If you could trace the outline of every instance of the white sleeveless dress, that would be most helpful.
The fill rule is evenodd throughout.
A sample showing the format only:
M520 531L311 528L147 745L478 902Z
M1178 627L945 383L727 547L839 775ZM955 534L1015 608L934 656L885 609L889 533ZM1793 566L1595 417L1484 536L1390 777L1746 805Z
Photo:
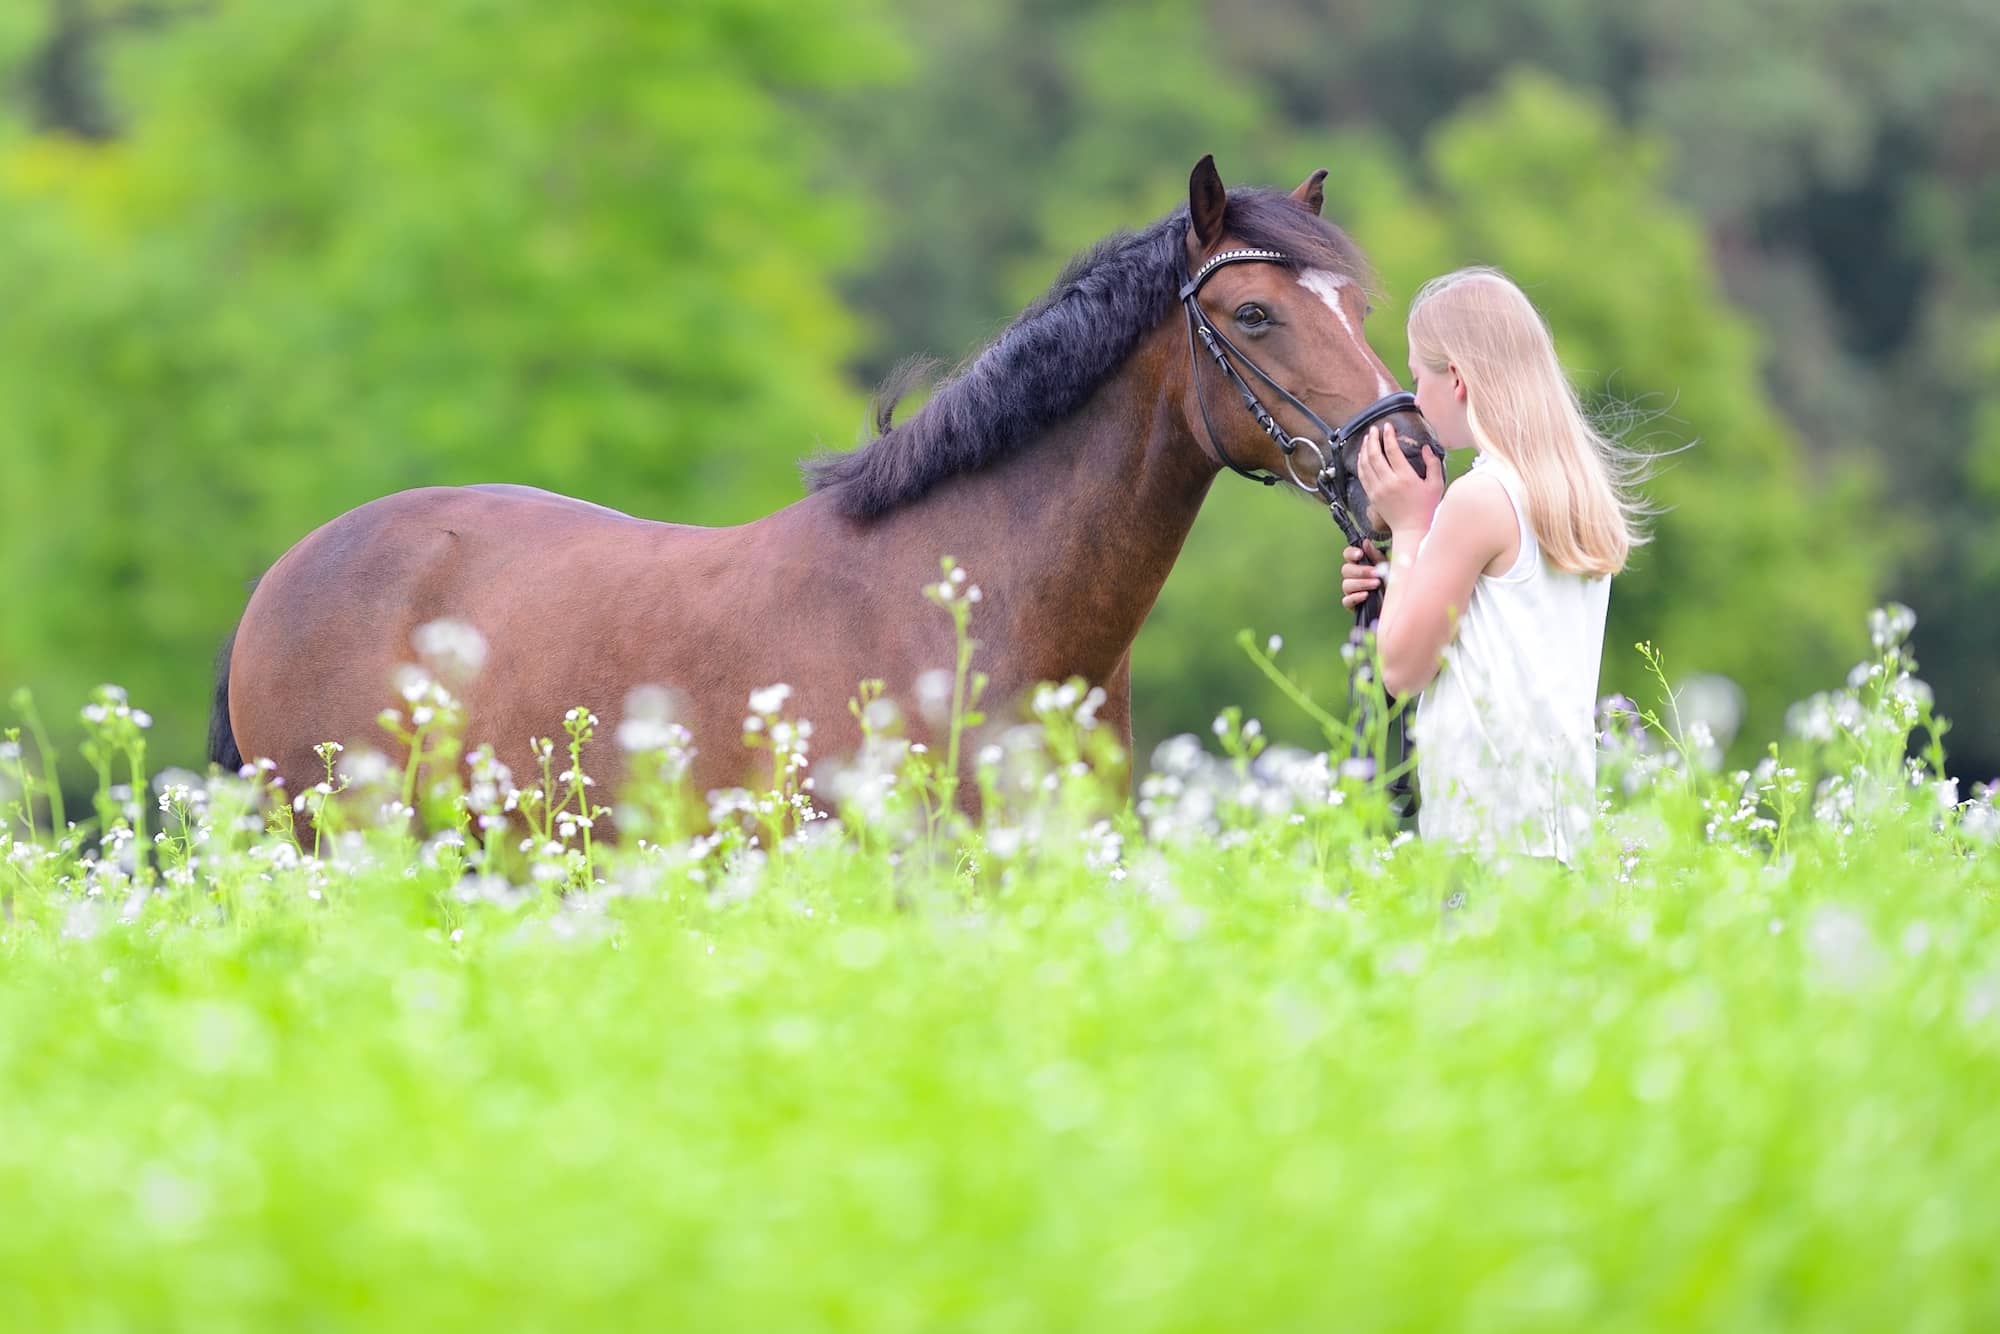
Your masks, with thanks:
M1472 468L1499 480L1513 504L1520 535L1520 553L1505 575L1480 575L1436 676L1420 697L1411 729L1418 757L1419 831L1421 837L1483 853L1514 852L1569 861L1592 827L1596 801L1595 710L1610 580L1557 570L1544 559L1529 522L1524 488L1514 468L1497 457L1481 453Z

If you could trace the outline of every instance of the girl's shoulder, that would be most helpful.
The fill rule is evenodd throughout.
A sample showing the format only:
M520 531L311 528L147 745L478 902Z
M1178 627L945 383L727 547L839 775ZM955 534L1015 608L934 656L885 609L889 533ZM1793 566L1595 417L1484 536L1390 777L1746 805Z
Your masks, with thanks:
M1454 524L1491 529L1497 534L1510 534L1515 524L1516 501L1512 491L1493 466L1478 465L1448 484L1438 510L1441 519L1448 514Z
M1510 571L1521 548L1522 521L1517 509L1518 499L1493 466L1481 464L1448 484L1433 526L1449 525L1458 544L1481 557L1481 573L1494 574Z

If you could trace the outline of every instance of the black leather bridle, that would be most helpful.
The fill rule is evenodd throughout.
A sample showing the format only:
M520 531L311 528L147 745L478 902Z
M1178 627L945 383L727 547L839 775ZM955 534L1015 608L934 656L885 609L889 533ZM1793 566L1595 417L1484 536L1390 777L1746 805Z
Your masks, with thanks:
M1197 401L1205 432L1218 460L1242 476L1269 486L1283 479L1276 473L1247 469L1235 461L1210 421L1202 388L1198 344L1204 347L1238 392L1246 408L1283 453L1291 482L1321 499L1351 545L1359 546L1369 534L1345 502L1350 473L1342 458L1343 448L1378 422L1399 414L1417 412L1415 396L1400 390L1369 403L1335 429L1305 403L1274 380L1214 325L1198 300L1200 288L1215 271L1233 263L1260 262L1299 267L1290 256L1275 250L1245 248L1216 253L1182 284L1179 294L1186 310ZM1239 363L1265 387L1302 416L1324 444L1310 436L1293 436L1278 422L1234 363ZM1310 482L1300 475L1298 453L1303 446L1315 459ZM1442 462L1442 449L1430 444Z
M1179 292L1187 314L1191 363L1199 413L1215 457L1238 474L1268 486L1282 480L1276 473L1247 469L1234 460L1209 418L1202 388L1198 344L1203 346L1240 395L1247 410L1281 450L1291 482L1323 501L1350 545L1359 548L1370 535L1345 503L1351 472L1342 458L1343 448L1381 420L1400 414L1418 412L1414 395L1401 390L1376 399L1336 428L1278 383L1215 327L1197 298L1203 283L1218 269L1234 263L1261 262L1300 267L1292 257L1275 250L1244 248L1216 253L1185 281ZM1414 799L1409 778L1409 741L1403 713L1390 718L1390 742L1399 763L1388 788L1392 806L1401 816L1413 813ZM1278 422L1231 359L1302 416L1325 445L1309 436L1293 436ZM1356 625L1365 631L1378 623L1383 593L1378 588L1356 608ZM1310 483L1299 474L1298 452L1303 446L1317 458ZM1433 440L1424 444L1443 467L1445 451ZM1365 721L1354 740L1357 755L1367 729ZM1411 458L1420 475L1427 475L1421 455Z

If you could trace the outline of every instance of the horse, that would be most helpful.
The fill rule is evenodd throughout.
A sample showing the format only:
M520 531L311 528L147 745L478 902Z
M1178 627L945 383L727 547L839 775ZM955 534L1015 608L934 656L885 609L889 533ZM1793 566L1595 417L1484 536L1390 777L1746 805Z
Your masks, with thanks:
M1139 231L1115 233L1073 259L1050 288L900 424L892 419L899 385L879 399L874 438L854 450L806 459L807 495L740 527L656 522L543 490L507 484L417 488L374 500L326 522L282 555L258 581L219 659L208 757L228 769L264 757L296 792L324 776L317 743L384 745L379 715L402 702L390 684L420 625L443 619L471 624L490 645L483 670L460 689L467 749L486 741L515 773L533 771L531 738L583 703L615 729L629 691L650 684L673 690L696 747L689 779L700 792L744 783L755 756L740 745L750 693L778 682L790 686L788 716L811 720L815 755L848 755L863 739L849 703L863 679L883 680L918 741L928 736L915 681L956 658L953 624L918 600L949 554L981 589L973 667L988 677L987 710L998 719L1038 683L1081 677L1106 692L1097 716L1130 753L1130 651L1216 478L1226 469L1268 484L1287 479L1329 503L1348 528L1368 507L1353 470L1363 426L1386 419L1418 469L1435 440L1363 334L1371 276L1358 246L1322 216L1324 169L1292 189L1225 188L1211 156L1191 172L1187 204ZM1209 399L1234 392L1248 411L1211 412ZM1280 400L1267 407L1244 370Z

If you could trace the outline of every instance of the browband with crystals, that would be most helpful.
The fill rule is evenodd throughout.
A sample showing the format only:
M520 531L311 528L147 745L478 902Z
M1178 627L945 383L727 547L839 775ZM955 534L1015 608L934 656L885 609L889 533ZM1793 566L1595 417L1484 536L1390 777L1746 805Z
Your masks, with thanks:
M1195 293L1213 270L1230 263L1248 261L1272 262L1290 265L1297 263L1292 257L1279 251L1262 249L1244 248L1219 253L1208 260L1180 289L1179 296L1183 301Z

